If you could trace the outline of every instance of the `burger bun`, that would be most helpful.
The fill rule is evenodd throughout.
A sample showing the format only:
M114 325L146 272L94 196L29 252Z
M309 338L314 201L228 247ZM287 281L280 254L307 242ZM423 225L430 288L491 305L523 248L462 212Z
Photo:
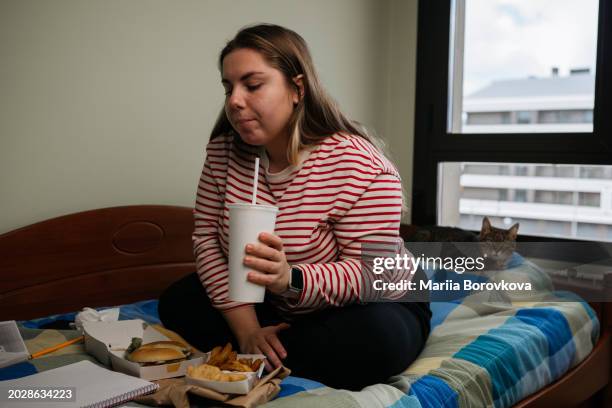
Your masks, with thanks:
M149 363L163 364L167 362L176 360L178 361L186 359L186 355L180 351L172 348L141 347L128 355L128 360L139 363Z
M183 343L176 341L158 341L149 343L141 345L141 348L168 348L176 350L186 355L191 354L192 351L190 347Z

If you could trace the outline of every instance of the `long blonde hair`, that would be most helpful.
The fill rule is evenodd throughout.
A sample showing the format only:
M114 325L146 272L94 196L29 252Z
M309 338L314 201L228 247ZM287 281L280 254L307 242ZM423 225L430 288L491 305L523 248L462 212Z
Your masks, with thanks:
M224 58L233 51L239 49L251 49L259 52L270 65L283 73L287 83L299 92L299 88L292 79L299 75L303 75L304 92L290 118L288 127L291 131L287 152L287 158L290 164L297 164L299 151L305 146L315 144L337 132L342 132L359 136L373 144L383 154L385 149L382 142L368 131L362 124L346 117L341 111L338 105L327 93L319 81L307 44L300 35L289 29L277 25L267 24L259 24L241 29L232 40L228 42L220 53L218 63L221 73ZM211 139L223 134L231 133L238 134L230 123L223 107L217 119L210 136Z

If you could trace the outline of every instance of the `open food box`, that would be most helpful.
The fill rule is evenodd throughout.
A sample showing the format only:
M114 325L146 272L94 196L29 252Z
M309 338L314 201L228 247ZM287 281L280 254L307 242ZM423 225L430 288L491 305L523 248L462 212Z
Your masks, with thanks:
M218 346L212 349L207 355L206 364L195 367L188 367L185 381L189 384L195 385L228 394L246 394L251 391L261 377L264 369L265 361L265 356L262 354L239 354L232 350L232 345L228 342L224 347Z
M208 359L207 354L196 352L183 361L170 363L144 366L138 363L127 360L125 354L133 338L142 338L143 344L159 341L167 341L171 340L142 320L130 320L107 322L84 322L83 326L85 337L85 350L102 363L118 371L148 380L154 380L181 376L185 375L189 366L197 366L202 364Z

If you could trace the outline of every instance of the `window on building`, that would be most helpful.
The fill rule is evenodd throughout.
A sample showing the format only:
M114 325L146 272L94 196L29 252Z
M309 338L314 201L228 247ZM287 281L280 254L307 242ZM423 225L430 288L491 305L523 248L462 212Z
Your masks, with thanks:
M520 176L527 176L529 172L529 167L524 165L520 165L518 166L514 166L515 175Z
M518 189L514 191L514 200L512 201L519 202L527 202L527 190L523 189Z
M472 125L485 125L506 124L511 123L511 112L474 112L470 113L467 113L467 124Z
M534 202L538 203L549 204L560 204L569 205L573 204L574 196L574 192L560 191L555 191L537 190L534 195Z
M580 206L601 207L601 195L606 193L605 191L601 193L585 192L578 192L578 203Z
M612 178L612 174L609 173L605 167L597 166L581 166L580 173L579 173L581 178L596 178L600 179L608 177Z
M593 117L592 110L572 110L569 109L565 110L555 110L541 111L537 112L538 123L585 123L592 123Z
M517 112L516 113L516 123L521 124L527 124L532 123L532 111L519 111Z
M587 239L601 241L612 241L612 226L608 225L597 224L589 223L578 223L577 234L580 237Z
M557 0L552 8L549 3L524 0L449 0L419 2L419 10L412 222L420 225L433 224L479 229L484 215L502 226L520 219L522 235L576 239L605 239L612 224L612 116L607 112L612 112L612 48L600 44L612 44L612 31L603 28L612 25L612 8L596 0ZM501 112L510 113L505 124Z

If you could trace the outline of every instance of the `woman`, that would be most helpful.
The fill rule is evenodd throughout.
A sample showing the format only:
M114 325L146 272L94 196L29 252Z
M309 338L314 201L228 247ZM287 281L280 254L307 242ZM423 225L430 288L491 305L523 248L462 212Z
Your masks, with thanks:
M406 252L398 235L402 204L401 182L396 169L375 146L365 130L345 117L319 83L307 45L297 33L279 26L263 24L242 29L222 50L218 62L227 99L211 135L196 199L194 244L198 272L175 283L160 297L159 312L163 323L200 349L207 350L230 341L244 353L264 353L267 357L267 369L283 364L291 369L294 375L310 378L336 388L359 389L385 380L403 371L420 353L429 332L430 311L427 302L370 302L382 298L389 300L401 298L406 293L373 291L369 275L362 263L366 246L393 247L392 255ZM266 287L266 302L253 305L228 300L228 203L250 202L255 157L261 158L257 203L279 206L275 234L261 233L258 241L246 246L244 262L250 269L248 280ZM415 271L397 268L386 277L391 281L413 280Z

